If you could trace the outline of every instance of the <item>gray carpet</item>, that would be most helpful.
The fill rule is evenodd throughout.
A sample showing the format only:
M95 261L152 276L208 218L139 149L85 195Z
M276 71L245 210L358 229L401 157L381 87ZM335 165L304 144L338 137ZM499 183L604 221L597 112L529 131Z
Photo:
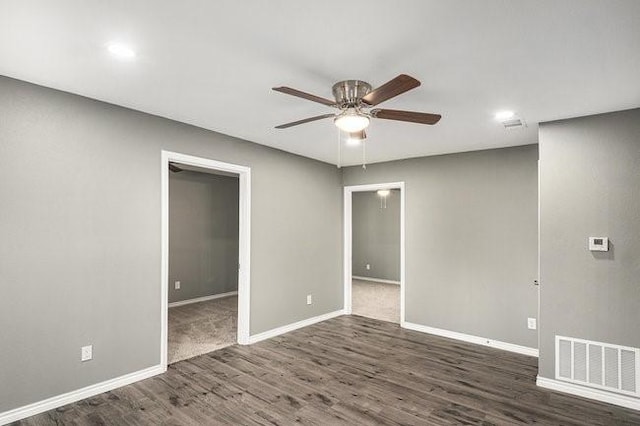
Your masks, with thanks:
M168 363L172 363L216 350L237 343L237 295L229 297L175 307L169 309L168 334Z
M400 323L400 285L358 280L352 280L352 314L395 323Z

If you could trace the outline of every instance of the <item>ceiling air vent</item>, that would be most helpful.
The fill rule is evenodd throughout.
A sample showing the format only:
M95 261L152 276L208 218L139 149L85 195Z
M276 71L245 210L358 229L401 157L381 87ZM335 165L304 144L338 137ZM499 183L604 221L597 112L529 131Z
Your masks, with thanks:
M521 129L527 127L526 124L523 119L519 118L513 118L508 120L502 121L503 126L504 125L505 129L510 130Z

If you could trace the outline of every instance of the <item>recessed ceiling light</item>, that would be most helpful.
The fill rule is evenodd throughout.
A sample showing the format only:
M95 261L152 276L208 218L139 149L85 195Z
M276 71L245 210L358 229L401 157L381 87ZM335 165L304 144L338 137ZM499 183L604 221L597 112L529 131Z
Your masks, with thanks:
M379 196L384 197L388 196L390 194L390 190L386 189L381 189L383 190L378 190L377 193Z
M514 117L515 115L516 114L512 111L501 111L495 114L495 119L501 121L510 119Z
M113 42L108 44L107 43L107 48L110 53L115 56L122 59L133 59L136 55L135 51L127 45L120 43Z

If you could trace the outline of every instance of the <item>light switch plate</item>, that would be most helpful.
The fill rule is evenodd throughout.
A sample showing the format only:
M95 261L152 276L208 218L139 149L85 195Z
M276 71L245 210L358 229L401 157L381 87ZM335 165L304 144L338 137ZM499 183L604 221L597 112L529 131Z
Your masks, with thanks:
M527 322L528 328L529 329L533 330L537 329L537 323L536 318L528 318Z

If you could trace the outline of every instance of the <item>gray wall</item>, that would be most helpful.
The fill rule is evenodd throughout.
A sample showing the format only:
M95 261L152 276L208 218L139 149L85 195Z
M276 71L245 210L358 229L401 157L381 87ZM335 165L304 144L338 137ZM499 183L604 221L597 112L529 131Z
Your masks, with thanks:
M554 335L562 335L640 348L640 278L640 109L540 124L540 187L541 199L540 226L541 230L540 251L541 270L540 375L550 378L554 378ZM590 235L610 237L611 251L596 253L588 250L587 239Z
M400 194L399 190L392 190L386 198L386 208L381 208L385 205L376 191L370 192L354 192L352 197L352 274L357 276L397 281L400 281ZM366 269L366 264L370 264L370 270Z
M235 177L185 171L177 173L169 173L169 302L173 302L236 291L238 282L239 214L239 179ZM181 289L175 290L174 281L181 281Z
M0 301L0 412L158 364L160 360L160 183L160 150L164 149L252 167L251 296L251 330L253 334L342 308L341 257L341 176L336 167L184 124L0 76L0 280L3 292ZM94 344L94 360L80 363L80 346ZM306 305L306 294L313 294L314 305Z
M529 347L537 347L537 331L527 330L527 317L537 317L537 288L531 284L537 275L537 145L422 158L369 165L365 172L359 167L344 168L344 185L404 181L406 186L406 243L406 320L418 324L495 339Z

